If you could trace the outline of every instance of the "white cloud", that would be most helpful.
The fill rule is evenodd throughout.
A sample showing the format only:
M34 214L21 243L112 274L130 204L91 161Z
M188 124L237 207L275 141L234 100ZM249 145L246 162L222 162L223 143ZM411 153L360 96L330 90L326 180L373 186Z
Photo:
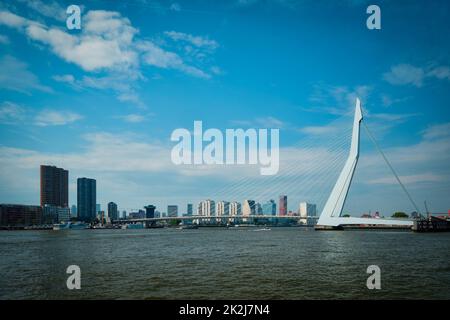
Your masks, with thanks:
M219 46L218 42L214 40L210 40L210 39L206 37L196 36L190 34L174 31L167 31L163 33L170 38L175 41L183 41L191 44L197 47L207 49L212 51L218 48Z
M406 146L395 147L384 149L384 152L391 163L399 172L401 177L405 177L405 183L410 183L436 181L444 181L449 182L450 174L448 163L450 163L450 133L448 130L450 127L450 123L447 123L433 126L423 131L421 139L418 143ZM381 183L394 182L393 177L383 160L376 150L372 153L363 155L360 164L370 178L365 179L368 182L374 182ZM386 178L379 174L381 167L390 175ZM374 177L378 172L378 177Z
M16 104L11 102L6 101L0 104L0 123L5 124L16 124L21 121L25 118L25 114L26 112L24 108Z
M46 26L42 24L19 16L3 9L0 13L0 23L16 29L27 35L31 40L48 45L55 54L66 61L76 64L84 70L90 72L106 71L108 75L100 76L84 76L80 79L75 79L74 75L55 75L52 79L71 85L74 89L90 88L116 91L118 100L124 102L131 103L145 110L146 106L137 93L139 87L136 81L145 80L139 69L141 63L164 69L170 69L179 71L191 76L206 79L211 78L211 74L207 73L199 68L186 63L177 53L168 51L148 40L144 41L137 39L139 31L131 25L131 21L117 12L99 10L89 11L83 17L83 26L80 34L70 34L59 28ZM217 42L200 37L195 37L180 33L172 36L183 36L199 46L212 48L217 46ZM22 82L12 78L0 79L0 85L25 91L20 86ZM42 8L40 13L46 16L54 10L60 10L51 2L47 7ZM217 74L220 69L216 67L210 70L212 74ZM28 4L34 7L39 1ZM35 80L35 88L39 88ZM24 78L32 80L29 76Z
M121 17L120 13L103 11L89 11L83 18L83 25L82 32L80 36L73 35L56 28L49 28L45 26L36 24L31 24L27 26L25 32L31 39L49 45L54 53L65 60L76 64L87 71L94 71L104 69L127 70L137 65L137 54L130 48L134 35L138 32L130 24L128 19Z
M332 134L337 133L342 129L338 126L328 125L326 126L307 126L299 129L300 132L310 135L328 135Z
M384 74L383 77L384 80L393 85L413 85L417 87L423 87L424 81L428 78L433 78L441 80L450 80L450 68L447 66L433 66L424 68L420 67L413 66L409 64L400 64L391 67L390 71Z
M12 13L11 12L2 10L1 12L0 10L0 25L2 24L12 28L19 29L23 28L33 23L32 21Z
M53 76L53 79L59 82L63 82L71 84L75 83L75 79L73 75L69 74L64 74L66 75L57 75Z
M412 117L420 116L422 114L416 113L404 113L400 114L388 113L370 113L369 116L373 119L378 119L384 121L390 122L401 123L406 121Z
M234 120L230 121L231 124L235 126L250 127L255 128L259 128L278 129L286 127L286 123L283 122L283 121L271 116L267 116L269 117L260 117L256 118L253 120Z
M28 7L36 11L40 14L46 17L50 18L55 19L61 22L65 21L67 16L66 13L66 8L63 8L60 4L55 1L51 1L47 0L45 2L40 0L19 0L25 3Z
M211 72L216 75L223 75L224 73L224 72L220 67L216 66L212 66L210 69Z
M440 124L431 126L424 130L423 133L423 137L426 139L432 139L446 137L450 136L450 123L443 123L445 124Z
M143 41L138 38L139 30L133 27L129 19L117 12L101 10L90 10L82 18L82 28L79 34L69 33L60 27L48 26L22 17L6 10L0 10L0 25L5 25L21 32L33 41L48 46L53 53L67 62L76 64L86 72L107 72L107 76L86 76L81 80L76 80L67 76L63 78L57 75L53 78L57 81L64 82L78 88L85 86L93 88L111 89L117 91L119 100L134 103L141 107L146 107L137 94L138 85L137 81L145 79L140 72L141 63L159 68L176 70L191 76L208 79L212 76L198 67L185 62L179 54L164 49L153 42L148 40ZM181 37L203 48L215 48L219 45L215 41L182 33L178 33L171 36ZM50 15L54 10L59 10L52 2L42 9L40 13L46 16ZM210 72L217 75L217 67ZM37 5L39 1L34 1L31 5Z
M165 69L173 69L178 70L190 75L201 78L209 79L211 76L203 71L195 67L185 64L179 55L173 52L167 51L156 45L150 41L144 41L139 44L139 48L143 53L143 59L146 64Z
M426 74L429 76L435 77L435 78L443 80L444 79L450 80L450 68L446 66L439 66L434 68L433 68Z
M138 123L146 121L148 117L148 115L136 114L129 114L125 115L116 117L130 123Z
M114 90L117 94L117 98L119 101L131 103L140 108L144 109L148 108L137 93L134 87L128 80L133 80L142 78L139 73L131 73L128 77L127 73L113 73L106 76L84 76L79 80L70 74L58 75L53 76L54 81L65 83L78 90L85 88L89 88L105 90Z
M406 85L410 84L420 88L423 84L423 81L425 76L425 72L421 69L408 64L402 64L391 67L390 71L383 75L384 80L393 85Z
M181 11L181 5L178 3L172 3L170 6L170 10L178 12Z
M7 55L0 58L0 88L17 91L23 93L30 94L30 90L37 90L47 92L52 92L52 89L46 86L42 85L36 75L29 71L27 64L10 55Z
M82 116L76 113L69 111L50 110L46 109L41 111L35 118L35 125L42 126L48 126L65 125L76 121L82 119Z
M0 23L22 31L31 39L49 45L52 51L62 59L76 64L86 71L92 71L107 70L131 72L139 68L139 53L143 53L143 59L145 63L161 68L169 68L178 70L197 77L210 78L208 74L197 68L186 64L178 54L165 50L150 41L141 41L135 38L139 31L132 26L128 18L124 17L118 12L99 10L90 10L83 17L83 25L80 35L70 34L56 27L49 27L24 18L7 11L0 11ZM180 33L172 36L182 36L199 46L214 48L218 46L217 42L200 37L196 37Z
M32 108L26 107L7 101L0 104L0 123L14 125L27 125L27 124L39 126L48 126L65 125L79 120L83 118L81 115L67 110L55 110L45 109L39 112L34 112Z
M384 94L382 94L381 97L382 106L389 107L395 104L404 102L410 99L411 97L393 98L391 96Z
M175 53L166 51L153 43L149 41L144 41L139 44L139 48L144 52L144 60L147 64L161 68L178 68L183 65L182 59Z
M161 170L168 166L173 167L170 161L170 150L166 147L136 140L135 136L128 134L113 134L102 132L86 134L83 137L86 147L84 151L63 154L39 152L31 150L0 147L2 150L0 163L7 163L12 166L11 160L18 161L15 165L23 169L32 168L36 168L43 163L59 163L72 170L89 168L89 170L102 172L107 171L149 171L151 172ZM61 115L56 116L58 122L65 121ZM145 161L151 157L152 161Z
M346 115L352 112L353 114L356 98L359 98L364 106L372 90L372 87L367 85L361 85L352 87L342 86L333 86L320 84L314 86L312 94L309 99L313 106L309 108L304 108L305 111L327 113L335 115Z
M138 94L131 90L124 93L119 94L117 98L119 99L117 100L124 102L128 102L132 103L137 106L143 109L145 109L147 108L145 104L143 103Z

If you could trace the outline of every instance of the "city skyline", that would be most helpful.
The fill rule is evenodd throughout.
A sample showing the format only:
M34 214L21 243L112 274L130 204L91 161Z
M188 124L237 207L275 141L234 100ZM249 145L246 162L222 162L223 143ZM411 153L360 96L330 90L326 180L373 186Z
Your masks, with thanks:
M40 168L41 176L40 181L41 189L40 196L43 215L56 216L58 221L62 219L58 215L58 211L62 208L69 208L67 194L67 182L69 175L69 170L53 166L41 165ZM222 200L216 201L209 199L203 200L198 203L197 215L216 216L240 215L244 216L257 215L266 215L277 216L276 202L272 199L269 199L264 202L260 202L253 200L245 199L240 202L235 199L231 201ZM64 217L76 218L85 221L94 220L102 212L101 205L96 200L97 195L96 180L84 177L77 177L77 205L71 205L70 210L65 213ZM316 205L305 202L300 202L297 210L288 210L287 202L287 195L279 195L280 206L278 216L290 215L307 216L304 212L308 212L310 206L314 207L312 215L316 215ZM187 203L186 207L186 211L179 211L179 205L168 205L166 213L163 211L159 214L167 214L168 217L179 217L185 215L193 215L193 203ZM120 209L115 202L111 201L106 204L106 216L113 220L119 219L119 213ZM153 205L145 205L138 209L131 209L127 214L143 212L142 207L146 210L146 218L154 217L157 207ZM244 211L241 210L242 204L244 204Z
M344 121L357 95L361 98L367 124L377 137L384 150L418 204L426 200L431 212L447 212L450 176L450 121L449 102L450 60L443 54L450 46L444 39L450 32L445 13L445 2L436 1L423 8L411 4L382 2L382 30L369 31L365 26L367 1L334 2L324 7L303 1L289 7L281 3L255 1L236 4L181 3L177 11L166 7L163 13L142 3L140 8L102 1L86 4L82 13L82 30L68 31L65 25L65 3L52 2L52 7L39 0L34 7L23 1L0 3L0 94L0 120L1 150L0 203L39 204L39 165L43 163L69 169L69 206L76 203L77 186L75 177L90 177L98 181L98 202L105 208L110 200L129 211L151 203L162 209L175 202L180 208L209 198L224 199L228 194L214 193L215 189L228 191L229 202L238 197L230 192L242 177L249 179L248 198L262 202L286 193L291 199L288 210L295 210L301 200L317 203L319 209L323 202L320 195L328 193L339 165L331 169L324 182L301 176L306 169L311 176L321 174L321 169L310 165L323 158L333 160L335 156L323 148L331 139L344 134L351 123ZM170 160L170 133L177 128L191 128L194 120L202 120L207 128L280 128L280 172L274 177L261 180L256 166L200 168L174 165ZM348 202L348 212L376 212L413 211L398 186L366 138ZM274 188L286 178L286 187L266 196ZM98 44L97 56L84 47ZM117 55L111 53L109 43L117 47ZM344 155L347 145L336 143ZM286 171L294 162L299 164L291 171ZM58 42L58 35L68 41ZM304 141L317 142L308 146ZM411 21L421 19L420 25Z

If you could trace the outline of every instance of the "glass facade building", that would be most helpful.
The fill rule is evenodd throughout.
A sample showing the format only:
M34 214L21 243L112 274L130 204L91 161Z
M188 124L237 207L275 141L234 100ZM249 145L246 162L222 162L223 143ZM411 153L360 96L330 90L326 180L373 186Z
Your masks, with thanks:
M113 202L109 202L108 205L108 217L112 220L118 220L118 209L117 204Z
M96 180L87 178L77 178L77 205L78 219L80 220L89 222L94 220L96 217Z

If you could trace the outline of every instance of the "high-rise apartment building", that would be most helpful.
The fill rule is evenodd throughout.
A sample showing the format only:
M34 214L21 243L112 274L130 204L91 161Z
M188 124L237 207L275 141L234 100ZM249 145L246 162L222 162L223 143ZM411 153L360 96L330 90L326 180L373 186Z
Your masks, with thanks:
M109 202L108 205L108 217L112 220L118 220L118 209L117 204L113 202Z
M279 214L280 216L284 216L287 215L288 210L287 209L287 196L285 195L280 195L279 198Z
M91 221L95 219L97 214L96 209L96 180L87 178L77 178L77 206L78 218L83 221Z
M228 216L230 213L230 203L226 201L219 201L217 204L217 215L220 216L224 216L222 215Z
M68 195L68 171L64 169L55 166L41 165L40 168L40 197L41 207L44 207L46 205L50 205L58 207L68 207L69 198Z
M215 201L213 200L208 199L208 200L201 201L198 206L198 215L209 216L214 216L215 214Z
M237 216L241 215L241 204L238 202L231 202L230 205L230 215L233 216Z

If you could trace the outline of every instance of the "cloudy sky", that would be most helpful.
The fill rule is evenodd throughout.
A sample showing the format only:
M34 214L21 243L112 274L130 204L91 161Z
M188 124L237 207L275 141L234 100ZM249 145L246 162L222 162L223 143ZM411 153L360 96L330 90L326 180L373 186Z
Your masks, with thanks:
M207 198L233 200L252 198L262 202L286 193L290 210L296 210L300 200L316 202L321 208L343 164L348 149L351 114L356 96L362 99L366 123L395 168L421 210L426 199L432 212L446 212L450 207L450 47L449 1L376 1L381 8L382 30L367 30L366 23L368 2L363 0L321 1L300 0L163 1L138 0L116 1L85 1L80 4L82 11L81 30L67 30L66 9L71 3L63 1L18 0L0 2L0 203L39 204L39 164L51 164L70 170L70 204L76 204L76 177L86 176L97 179L99 204L116 201L121 209L137 209L147 204L155 204L163 212L168 204L178 204L183 211L187 203ZM258 166L202 167L173 165L170 158L172 131L177 128L193 129L193 120L202 120L205 128L280 128L281 165L279 175L261 178ZM394 210L413 211L412 206L363 130L361 157L345 210L355 215L370 211L380 211L387 216Z

